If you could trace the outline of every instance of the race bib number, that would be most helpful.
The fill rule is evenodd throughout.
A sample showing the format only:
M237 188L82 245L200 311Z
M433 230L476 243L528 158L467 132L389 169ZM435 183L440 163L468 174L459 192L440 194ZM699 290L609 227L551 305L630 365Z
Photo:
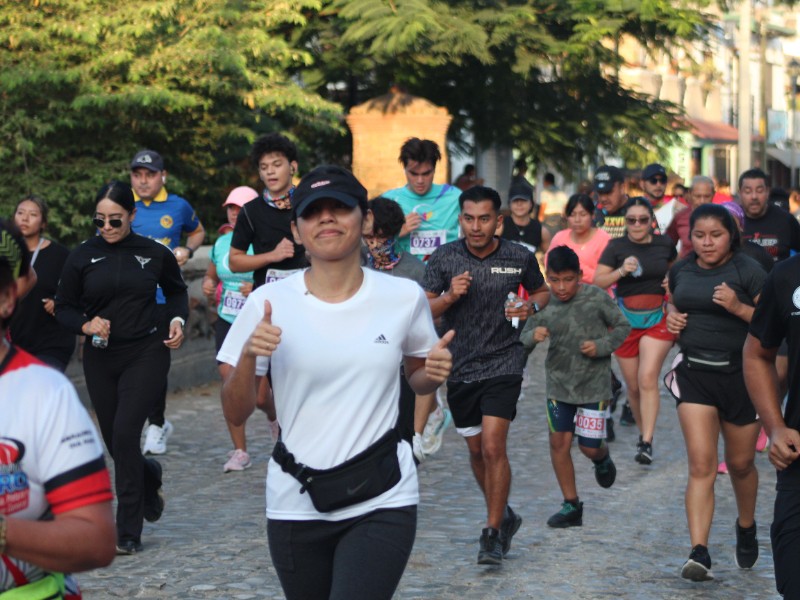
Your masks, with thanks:
M606 438L606 410L592 410L581 407L577 408L575 434L584 438L601 439Z
M220 310L221 314L231 316L237 316L241 310L245 302L246 298L242 293L231 290L226 290L223 295L221 301L221 308Z
M447 242L447 230L431 230L429 231L413 231L410 235L410 250L412 254L421 255L430 255L440 246Z
M295 273L304 270L302 269L285 270L275 269L268 269L266 275L265 283L270 283L278 281L287 277Z

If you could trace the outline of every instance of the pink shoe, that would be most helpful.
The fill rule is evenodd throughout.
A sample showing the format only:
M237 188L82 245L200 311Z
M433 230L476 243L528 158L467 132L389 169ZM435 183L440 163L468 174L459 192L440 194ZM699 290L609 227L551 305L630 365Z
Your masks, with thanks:
M755 448L757 452L764 452L768 449L769 443L769 439L763 427L760 430L758 438L756 444Z
M728 470L727 467L726 462L722 461L724 462L719 463L717 472L720 474L728 474Z
M247 452L241 449L237 449L228 453L229 458L223 467L224 472L237 471L242 471L251 467L251 461Z

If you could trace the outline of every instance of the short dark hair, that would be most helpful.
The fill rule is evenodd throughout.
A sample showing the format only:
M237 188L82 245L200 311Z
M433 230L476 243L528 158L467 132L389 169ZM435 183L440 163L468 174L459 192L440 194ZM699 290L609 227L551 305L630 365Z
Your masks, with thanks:
M745 179L762 179L766 187L769 187L768 179L769 179L768 175L764 171L759 168L754 168L747 170L740 175L738 181L738 186L740 190Z
M558 246L549 250L547 258L546 270L556 273L562 273L568 271L572 271L576 273L581 273L579 257L574 250L567 246Z
M636 196L628 199L623 208L623 212L627 213L630 208L636 206L641 206L646 207L652 219L655 219L655 214L653 210L652 205L648 199L643 196Z
M253 165L257 170L260 160L264 155L272 153L279 153L284 155L289 162L296 162L298 158L297 148L293 142L283 135L278 133L269 133L258 138L253 145L250 156Z
M95 206L104 199L108 199L125 209L128 213L132 213L135 208L135 201L133 193L129 184L116 180L112 180L101 188L98 192L95 198Z
M394 238L399 234L405 221L405 216L399 204L393 200L380 196L373 199L368 203L373 216L373 234Z
M595 205L592 199L589 195L582 193L576 193L569 198L565 207L565 215L570 216L579 205L585 209L590 215L593 215L595 210Z
M718 221L730 234L730 250L735 251L739 249L742 242L740 232L734 217L728 209L721 205L715 204L703 204L694 209L690 216L690 237L697 221L704 218L712 218Z
M434 168L441 159L441 153L438 145L434 141L411 137L402 145L399 157L399 161L406 167L410 161L421 163L430 162Z
M16 210L24 202L28 201L34 203L38 208L41 214L43 228L47 225L48 221L48 216L49 210L46 201L42 198L36 195L29 195L22 198L16 205Z
M546 172L544 176L544 182L547 183L551 184L555 184L555 178L554 174L550 172Z
M459 209L463 211L464 203L468 201L474 202L491 201L496 212L499 212L502 205L502 202L499 193L494 189L484 186L474 186L461 193L459 197Z

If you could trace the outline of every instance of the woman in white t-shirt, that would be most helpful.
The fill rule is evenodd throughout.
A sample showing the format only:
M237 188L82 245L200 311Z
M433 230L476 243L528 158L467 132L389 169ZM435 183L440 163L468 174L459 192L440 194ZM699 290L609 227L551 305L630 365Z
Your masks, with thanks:
M377 493L352 504L344 500L334 508L323 508L300 481L306 471L286 466L286 453L299 465L318 470L332 469L362 453L372 455L375 447L393 435L398 421L400 385L397 369L402 360L408 381L417 394L431 393L448 377L452 362L447 346L454 333L437 339L428 303L417 283L361 268L360 248L362 229L370 227L367 191L348 170L333 166L315 168L299 184L294 194L292 231L296 242L304 245L312 267L251 293L216 358L235 367L222 388L225 417L235 424L244 422L256 407L255 377L269 371L282 436L267 472L268 540L272 559L287 599L391 599L406 565L415 538L418 485L410 444L397 437L388 443L387 463L381 463L380 475L391 469L396 478L377 486ZM362 486L375 489L372 474L359 485L346 486L346 495L360 495Z

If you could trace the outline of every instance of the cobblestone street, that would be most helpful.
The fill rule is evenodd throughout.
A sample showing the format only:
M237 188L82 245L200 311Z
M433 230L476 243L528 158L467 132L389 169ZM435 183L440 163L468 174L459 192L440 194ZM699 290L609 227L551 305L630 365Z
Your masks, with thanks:
M686 469L685 453L672 399L662 393L662 408L654 441L655 463L647 468L634 462L636 428L616 426L617 440L610 445L618 470L617 484L606 490L596 485L590 462L573 449L580 496L584 503L584 526L565 530L548 529L546 519L560 507L561 498L549 460L544 403L543 346L534 353L529 364L530 375L510 436L509 446L514 479L510 503L525 520L502 567L486 568L475 563L485 509L468 464L466 446L452 428L447 430L442 450L420 468L421 501L416 546L395 598L401 599L434 598L466 600L489 598L593 599L598 598L651 599L753 599L776 598L768 533L776 478L765 454L756 455L761 478L757 517L761 555L752 571L739 571L734 562L735 503L727 475L718 478L716 513L709 546L716 580L698 585L681 579L678 573L690 549L683 504ZM269 558L265 534L264 479L271 444L264 417L258 412L247 425L253 467L242 473L221 472L230 443L221 414L218 385L209 385L171 395L166 410L176 429L164 458L166 510L158 524L144 524L144 553L116 558L110 568L80 575L86 599L119 598L246 599L283 597Z

